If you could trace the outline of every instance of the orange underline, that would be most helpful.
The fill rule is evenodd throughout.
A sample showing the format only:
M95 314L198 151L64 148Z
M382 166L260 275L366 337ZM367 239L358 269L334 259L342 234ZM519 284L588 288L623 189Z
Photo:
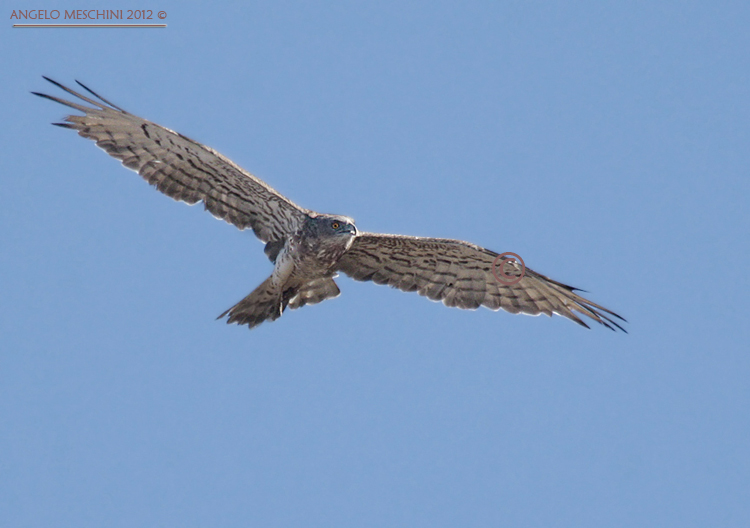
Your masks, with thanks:
M18 28L166 28L167 24L15 24L11 27Z

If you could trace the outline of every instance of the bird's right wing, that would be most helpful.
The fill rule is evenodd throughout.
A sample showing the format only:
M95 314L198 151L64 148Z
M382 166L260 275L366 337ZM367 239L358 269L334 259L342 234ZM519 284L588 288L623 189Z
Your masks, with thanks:
M41 93L35 94L85 113L67 116L64 123L55 124L78 131L79 135L91 139L111 156L122 161L124 166L135 171L160 191L176 200L192 204L202 201L209 212L241 229L252 228L256 235L265 242L282 240L300 226L309 212L290 201L262 181L212 149L180 134L127 112L104 99L80 83L78 83L102 102L89 98L45 77L50 82L74 96L94 106L94 108Z
M356 280L385 284L409 292L414 291L435 301L441 301L447 306L473 310L482 305L493 310L502 309L512 313L561 315L583 326L588 327L576 313L584 315L608 328L624 330L613 318L624 320L617 314L575 293L576 288L560 283L527 268L522 268L518 262L500 256L496 253L467 242L456 240L367 233L362 233L355 238L351 247L338 262L337 269ZM501 276L503 281L520 277L517 283L509 284L500 281Z

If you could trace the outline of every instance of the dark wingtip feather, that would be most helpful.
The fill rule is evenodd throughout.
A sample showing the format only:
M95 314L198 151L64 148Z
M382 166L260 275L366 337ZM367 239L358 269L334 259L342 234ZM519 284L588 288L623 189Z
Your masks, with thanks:
M126 111L114 104L110 101L104 98L85 85L81 81L75 80L76 83L88 92L106 104L124 113L128 113Z
M609 321L620 330L625 333L628 334L628 331L622 327L622 326L617 323L613 321ZM614 331L615 331L614 328L610 328Z
M601 313L597 314L604 319L609 323L609 324L605 325L612 330L615 331L615 329L608 325L610 324L613 325L623 332L627 334L628 332L619 324L612 319ZM605 309L607 313L621 320L622 321L627 323L627 320L615 313Z
M49 82L58 86L61 86L60 83L59 83L44 75L42 75L43 78Z
M89 89L80 83L83 87L97 97L100 101L95 100L75 91L48 77L41 76L46 80L62 90L79 99L93 105L98 108L103 110L109 108L108 105L124 113L128 113L99 96ZM44 97L59 103L76 109L83 112L87 113L92 109L73 102L50 96L43 94L32 92L37 95Z
M596 314L601 318L599 321L601 324L613 331L616 331L614 327L615 327L628 335L627 329L626 331L622 326L605 315L601 313ZM621 319L623 319L616 314L612 313L612 314Z

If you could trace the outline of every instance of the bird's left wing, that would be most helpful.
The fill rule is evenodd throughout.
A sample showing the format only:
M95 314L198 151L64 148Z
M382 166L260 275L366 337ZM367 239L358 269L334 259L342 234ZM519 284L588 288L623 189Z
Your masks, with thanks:
M575 288L550 279L527 268L523 271L517 262L506 259L491 251L466 242L455 240L366 233L362 233L355 238L351 247L338 262L337 269L357 280L364 281L371 280L378 284L386 284L405 291L414 291L435 301L442 301L446 306L473 309L484 306L494 310L503 309L509 312L536 315L544 313L550 316L555 313L570 319L583 326L588 327L575 313L583 314L608 328L624 330L613 318L625 320L613 312L578 295ZM517 284L506 284L497 279L524 274Z
M265 183L214 150L178 133L129 113L99 96L82 84L77 83L101 101L87 97L45 77L50 82L94 107L87 106L41 93L32 93L78 110L85 115L68 115L63 123L54 124L78 131L79 135L94 140L98 146L136 172L160 191L176 200L192 204L202 201L209 212L241 229L252 228L256 235L265 242L282 240L299 227L309 212L293 203Z

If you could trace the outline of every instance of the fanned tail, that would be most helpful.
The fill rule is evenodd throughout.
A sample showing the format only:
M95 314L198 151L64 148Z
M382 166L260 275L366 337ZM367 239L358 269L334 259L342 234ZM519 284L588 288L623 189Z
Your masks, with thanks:
M316 304L326 299L338 296L341 292L331 277L317 278L300 285L282 289L274 285L270 276L251 293L232 307L220 315L217 319L228 316L227 324L233 324L246 325L251 329L268 320L273 321L279 318L287 307L294 309L299 308L307 304Z
M272 277L269 277L251 293L229 309L220 315L217 319L228 316L227 324L235 323L241 325L247 325L251 329L267 320L274 321L282 315L287 303L283 301L282 291L272 283Z

